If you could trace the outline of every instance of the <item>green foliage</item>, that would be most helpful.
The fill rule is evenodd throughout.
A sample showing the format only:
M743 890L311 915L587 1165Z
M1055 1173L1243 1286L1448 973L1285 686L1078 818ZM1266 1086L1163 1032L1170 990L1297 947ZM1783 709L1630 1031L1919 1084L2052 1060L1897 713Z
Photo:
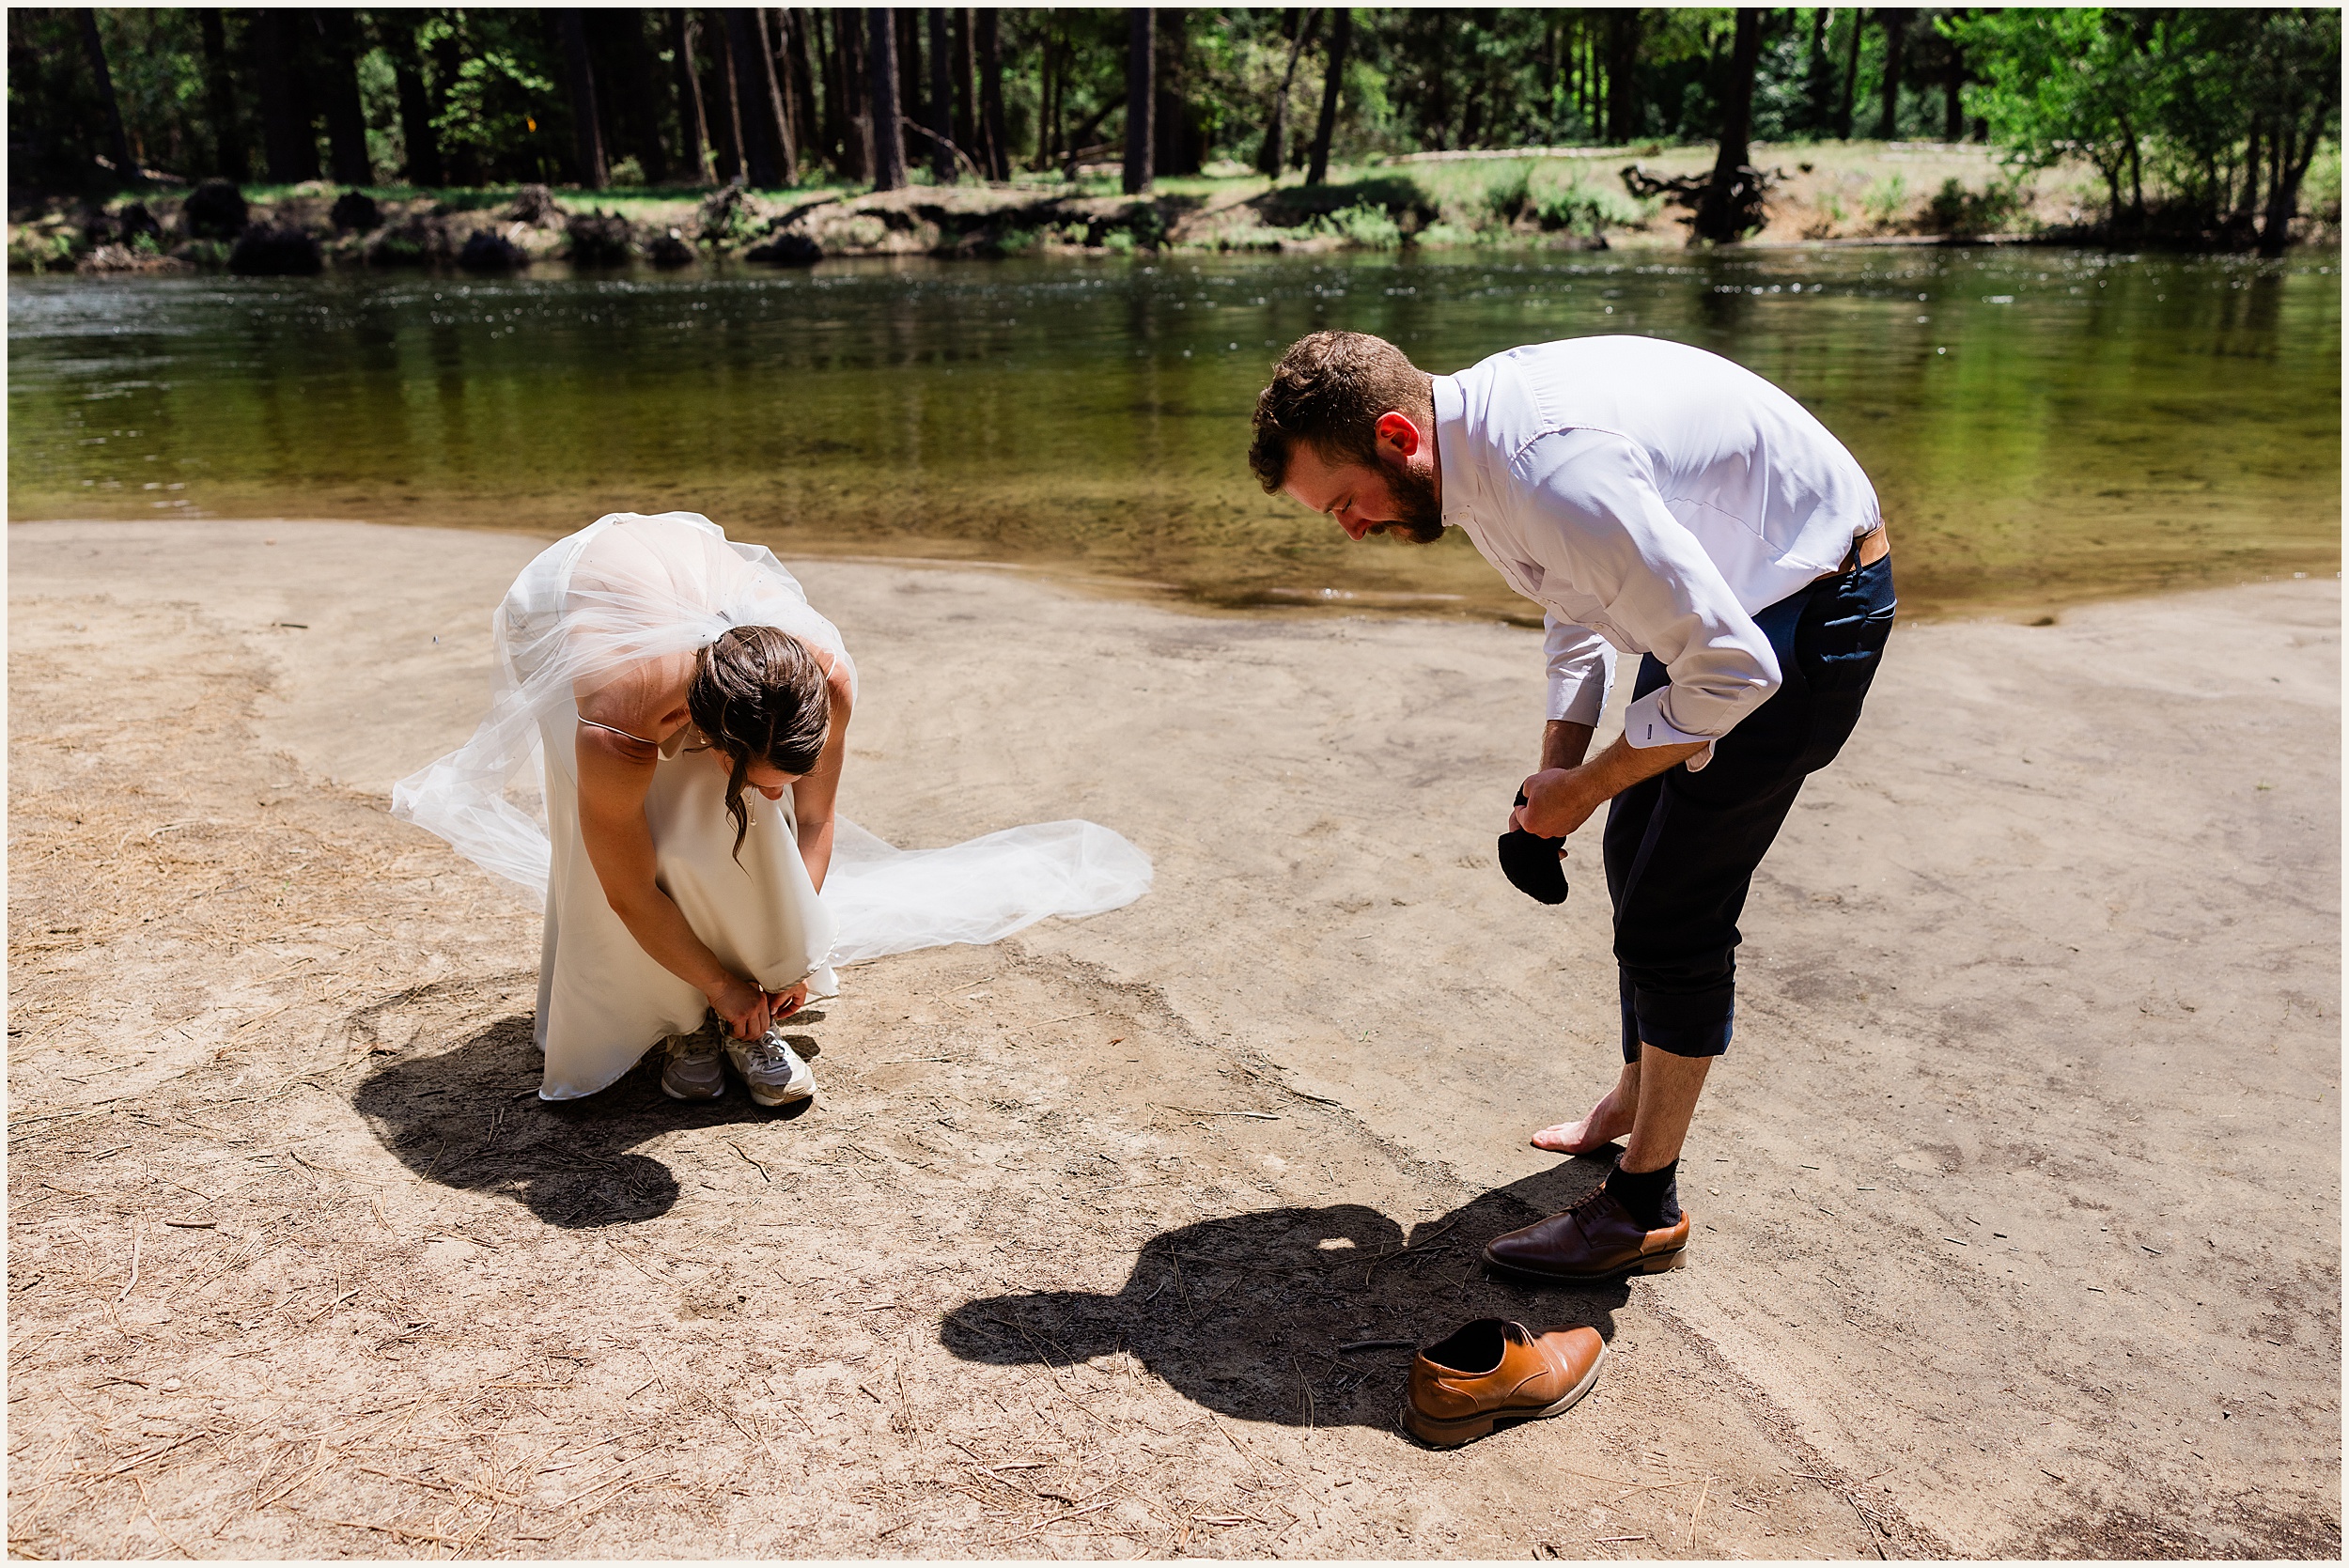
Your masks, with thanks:
M1481 195L1481 206L1491 218L1503 225L1512 225L1524 215L1532 200L1532 171L1527 163L1498 164L1487 176Z
M2147 222L2149 184L2186 210L2188 220L2211 225L2233 208L2244 224L2263 202L2288 212L2318 147L2340 136L2340 12L2270 8L2159 11L2081 8L1988 11L1943 18L1938 31L1963 52L1981 80L1966 89L1968 108L1988 121L1992 134L2016 167L2044 168L2077 157L2094 167L2105 182L2112 222L2132 225ZM2263 172L2251 156L2255 140L2263 147ZM2263 173L2265 191L2253 189L2253 175Z
M2096 170L2114 220L2177 223L2226 238L2287 221L2305 178L2317 207L2337 207L2340 13L2322 8L1766 8L1750 130L1762 141L1825 137L1847 101L1858 134L1875 133L1895 34L1904 75L1891 130L1900 137L1946 135L1947 83L1965 80L1965 119L1983 121L2017 170L2082 163ZM1708 143L1721 132L1734 8L1356 8L1330 147L1332 165L1362 168L1388 155L1609 141ZM94 15L135 162L190 180L221 172L224 145L261 173L259 12L244 9L18 8L9 11L10 174L15 191L102 194L123 182L109 169L106 105L82 40L80 17ZM385 180L410 165L399 72L417 73L451 187L575 180L572 104L552 10L440 7L355 12L355 79L372 163ZM1283 187L1308 162L1331 60L1332 10L1230 6L1159 11L1161 177L1253 166L1276 107L1283 118ZM1116 177L1073 175L1072 163L1113 163L1123 138L1128 13L1119 8L998 9L1012 166L1022 179L1106 196ZM1425 210L1349 194L1265 217L1283 231L1338 233L1338 213L1372 205L1353 228L1411 236L1438 219L1461 236L1539 228L1596 233L1643 217L1610 188L1583 192L1541 162L1516 159L1413 169ZM584 13L605 155L614 183L640 187L659 150L675 159L682 129L662 11L604 8ZM817 130L803 181L848 183L848 123L826 95L843 79L834 48L864 25L855 10L794 9L795 48L812 47ZM308 85L321 155L332 50L319 12L287 12L292 71ZM1996 220L1997 189L1937 198L1932 220L1962 233ZM205 18L216 19L234 113L218 126ZM1877 190L1864 205L1877 226L1908 221L1920 194ZM718 14L700 16L705 106L723 114L712 40ZM923 116L928 62L913 60L909 115Z
M2030 193L2026 179L2020 178L1992 181L1979 194L1968 189L1957 177L1947 179L1927 205L1928 225L1936 232L1959 236L1978 236L2010 231L2029 210Z
M1548 231L1570 231L1593 238L1602 236L1607 229L1631 227L1645 222L1652 213L1652 204L1639 203L1625 193L1607 186L1588 187L1576 184L1553 190L1541 196L1534 206L1534 215L1539 226Z
M1870 223L1879 229L1889 229L1894 226L1906 212L1910 203L1910 192L1905 176L1895 172L1874 182L1863 194L1860 201L1861 210Z
M546 122L557 106L552 66L543 43L527 37L506 13L474 11L430 18L418 28L418 47L429 51L444 38L456 33L468 48L452 82L443 84L443 106L432 123L444 149L471 149L488 163L514 168L525 175L554 147Z
M1403 227L1384 207L1368 201L1330 212L1316 224L1323 231L1340 236L1352 245L1363 249L1382 251L1398 249L1404 241Z

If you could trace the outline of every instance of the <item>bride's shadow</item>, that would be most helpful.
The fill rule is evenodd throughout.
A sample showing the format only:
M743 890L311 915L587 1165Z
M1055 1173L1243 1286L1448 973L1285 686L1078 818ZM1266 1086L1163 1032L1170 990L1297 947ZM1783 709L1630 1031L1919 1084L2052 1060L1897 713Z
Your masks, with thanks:
M940 1337L947 1349L968 1361L1061 1367L1124 1349L1183 1395L1210 1409L1237 1419L1294 1425L1393 1426L1411 1351L1478 1317L1511 1318L1539 1328L1587 1324L1612 1339L1612 1312L1628 1297L1626 1284L1546 1288L1490 1276L1481 1267L1481 1249L1493 1236L1569 1206L1600 1183L1611 1162L1602 1157L1572 1159L1483 1195L1408 1232L1378 1210L1357 1204L1272 1209L1196 1223L1160 1234L1141 1247L1124 1287L1113 1294L1053 1291L998 1296L969 1302L946 1313Z
M634 1150L637 1144L683 1129L790 1119L805 1112L812 1101L779 1110L758 1107L734 1081L717 1100L683 1103L667 1097L658 1086L660 1055L656 1050L615 1084L585 1099L549 1103L536 1098L542 1060L533 1041L533 1017L523 1013L490 1023L445 1052L407 1054L362 1080L352 1101L381 1142L420 1177L448 1188L510 1196L550 1225L577 1229L640 1222L665 1215L681 1195L678 1179L667 1164ZM801 1054L813 1057L819 1048L810 1036L786 1035ZM810 1010L792 1022L819 1022L823 1014Z

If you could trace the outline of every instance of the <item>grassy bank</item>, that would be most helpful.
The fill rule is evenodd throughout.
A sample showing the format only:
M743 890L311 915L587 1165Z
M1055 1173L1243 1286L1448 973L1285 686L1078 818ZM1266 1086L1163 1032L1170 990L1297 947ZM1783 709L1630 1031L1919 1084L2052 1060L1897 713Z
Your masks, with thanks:
M787 265L835 257L920 255L951 256L1147 250L1319 251L1480 246L1576 248L1685 243L1685 210L1628 193L1623 172L1633 166L1659 179L1703 173L1715 156L1709 145L1435 154L1337 170L1319 187L1233 171L1160 180L1147 198L1125 198L1109 168L988 187L919 185L888 194L827 185L760 191L634 188L596 193L527 187L437 190L375 186L352 194L325 183L246 189L242 229L191 213L188 190L164 188L97 204L60 199L12 213L8 254L13 271L303 272L323 268L422 266L500 272L548 262L682 267L730 256ZM1771 174L1766 224L1749 244L1923 237L2099 240L2100 184L2085 167L2015 174L1983 146L1918 143L1830 143L1756 147L1753 163ZM2338 238L2341 159L2331 147L2308 180L2309 237Z

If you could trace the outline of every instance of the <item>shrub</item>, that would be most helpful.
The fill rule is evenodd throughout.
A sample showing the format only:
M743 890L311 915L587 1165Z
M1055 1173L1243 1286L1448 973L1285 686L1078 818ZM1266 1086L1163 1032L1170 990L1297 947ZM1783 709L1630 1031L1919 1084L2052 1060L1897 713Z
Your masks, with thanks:
M380 206L370 197L357 190L346 190L334 202L330 211L330 219L338 231L370 232L382 225Z
M314 237L297 228L255 225L240 235L228 256L228 270L234 274L251 276L315 275L322 271L323 263L319 243Z
M822 259L823 254L820 244L807 234L795 230L775 232L763 243L745 252L745 260L785 266L810 266Z
M1481 204L1487 214L1501 225L1513 225L1524 215L1532 200L1531 168L1522 163L1503 165L1487 178L1481 195Z
M149 254L161 252L161 225L143 203L132 202L125 206L116 217L119 241L136 249L144 241Z
M2004 182L1995 180L1980 194L1969 191L1958 178L1948 178L1928 203L1926 217L1929 226L1936 232L1960 236L1999 232L2010 227L2029 207L2029 197L2018 180Z
M1365 249L1385 251L1398 248L1402 244L1403 233L1400 224L1384 208L1374 203L1364 202L1328 214L1315 226L1322 231L1341 236L1351 244Z
M720 250L728 249L751 238L756 217L742 186L728 184L716 191L702 203L699 215L698 237L703 242Z
M505 272L527 265L528 257L520 248L498 233L490 230L475 230L467 239L457 258L457 264L460 270L473 272Z
M540 184L525 184L519 189L510 209L510 215L514 220L535 226L546 225L561 216L552 194L547 186Z
M1608 227L1634 227L1644 221L1648 213L1629 196L1604 187L1595 188L1572 185L1545 194L1534 205L1533 215L1540 227L1548 231L1566 230L1595 238L1601 236Z
M637 254L633 228L624 217L598 211L569 216L567 223L568 258L575 264L586 266L626 265Z
M1861 209L1871 223L1879 229L1888 229L1899 223L1907 210L1909 196L1907 182L1902 174L1893 173L1871 185L1861 199Z
M242 232L248 223L249 206L237 186L227 180L215 179L200 182L183 203L181 213L182 226L190 239L233 240Z

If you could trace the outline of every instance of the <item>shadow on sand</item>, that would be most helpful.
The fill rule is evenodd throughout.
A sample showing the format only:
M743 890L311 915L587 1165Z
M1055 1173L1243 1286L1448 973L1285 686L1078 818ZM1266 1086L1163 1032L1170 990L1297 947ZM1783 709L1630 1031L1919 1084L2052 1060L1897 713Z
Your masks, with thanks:
M1598 1185L1610 1166L1612 1150L1566 1161L1478 1198L1405 1234L1394 1219L1363 1205L1273 1209L1197 1223L1160 1234L1143 1245L1118 1293L1049 1292L977 1298L946 1313L941 1341L957 1357L985 1363L1064 1366L1124 1349L1184 1396L1227 1417L1293 1425L1392 1426L1411 1348L1439 1339L1471 1318L1514 1318L1538 1329L1589 1323L1612 1339L1612 1313L1627 1297L1623 1282L1579 1288L1537 1286L1486 1276L1480 1251L1491 1237L1568 1206ZM1408 1343L1342 1350L1363 1340Z
M454 1188L511 1196L550 1225L576 1229L645 1221L665 1214L680 1196L677 1177L662 1161L633 1151L635 1145L678 1129L788 1120L804 1113L812 1100L781 1110L758 1107L734 1080L719 1099L689 1103L670 1099L659 1089L659 1053L648 1056L615 1084L585 1099L547 1103L535 1097L543 1061L533 1041L533 1017L522 1013L488 1025L448 1051L406 1057L367 1076L354 1094L354 1105L384 1145L420 1177ZM814 1038L797 1033L786 1036L801 1054L813 1059L820 1049ZM810 1010L793 1021L819 1022L823 1014Z

